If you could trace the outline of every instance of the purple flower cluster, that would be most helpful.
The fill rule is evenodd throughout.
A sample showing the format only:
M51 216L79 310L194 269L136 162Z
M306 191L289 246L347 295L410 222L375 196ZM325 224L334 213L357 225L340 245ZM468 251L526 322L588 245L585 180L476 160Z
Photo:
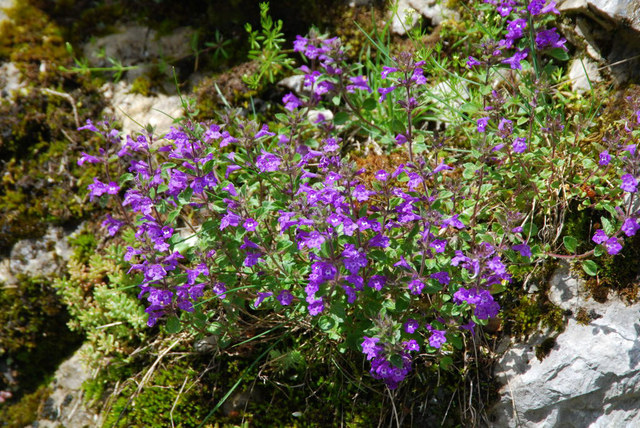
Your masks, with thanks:
M389 389L396 389L412 369L412 360L407 352L400 352L400 367L393 365L389 360L384 346L379 343L380 339L372 336L372 338L365 336L361 345L362 351L371 362L371 367L370 372L373 378L383 381ZM408 341L407 347L413 350L420 350L417 341Z

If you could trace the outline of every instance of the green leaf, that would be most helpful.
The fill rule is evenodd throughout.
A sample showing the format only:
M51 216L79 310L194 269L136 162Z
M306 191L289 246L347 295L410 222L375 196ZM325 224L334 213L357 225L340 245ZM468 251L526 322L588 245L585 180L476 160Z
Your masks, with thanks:
M594 276L597 274L598 270L598 266L594 261L590 260L584 260L582 266L584 271L590 276Z
M362 105L362 108L366 110L374 110L377 106L378 105L377 101L373 98L369 98L365 100Z
M180 321L177 316L173 316L169 317L166 323L165 328L168 334L176 334L180 332L182 328Z
M552 57L560 61L565 61L569 60L569 56L567 52L564 49L560 48L554 48L547 51L547 54Z
M334 115L333 121L335 125L341 125L345 123L346 123L349 118L349 115L345 112L339 112Z
M390 363L395 367L398 368L402 368L403 366L403 360L401 356L396 354L393 354L389 359Z
M603 227L604 232L609 236L613 234L615 232L615 228L614 227L609 220L605 217L601 217L601 219Z
M324 315L318 318L318 326L322 331L326 332L332 329L335 325L335 320L330 316Z
M578 242L577 239L571 236L566 236L563 238L563 242L565 247L568 252L568 253L573 254L576 252Z

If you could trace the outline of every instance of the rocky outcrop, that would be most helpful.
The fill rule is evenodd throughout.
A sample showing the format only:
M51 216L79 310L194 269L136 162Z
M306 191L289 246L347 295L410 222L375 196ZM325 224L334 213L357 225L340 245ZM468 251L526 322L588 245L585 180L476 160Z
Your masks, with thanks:
M110 106L105 110L104 115L115 117L122 125L122 131L124 135L130 135L134 132L141 132L141 126L150 125L154 127L156 136L163 136L173 124L175 118L180 118L183 114L182 102L178 95L170 95L160 94L148 96L131 92L131 85L123 81L116 83L107 83L102 87L103 93Z
M420 16L424 17L430 21L431 25L436 26L440 24L445 20L451 18L455 18L457 14L443 5L445 2L437 0L399 0L397 3L397 10L395 10L395 4L390 11L391 29L395 34L403 35L417 24Z
M81 358L83 351L81 347L74 355L59 366L49 387L52 392L40 409L37 421L31 426L40 428L69 427L91 427L100 426L100 417L88 408L83 400L83 394L82 387L84 382L90 378L90 370Z
M496 426L545 427L557 426L568 427L607 427L640 426L640 330L640 303L629 306L618 300L611 300L605 303L598 303L587 297L581 282L572 275L567 266L563 266L553 275L550 285L549 298L570 315L566 329L553 340L543 335L533 337L526 343L511 344L499 360L495 374L502 384L501 399L493 410ZM544 341L551 351L540 361L536 356L536 346L544 346Z
M604 61L609 65L611 74L619 84L631 81L640 81L640 47L640 3L636 0L564 0L558 4L558 10L572 19L572 26L564 26L563 30L567 37L574 45L584 49L594 60Z

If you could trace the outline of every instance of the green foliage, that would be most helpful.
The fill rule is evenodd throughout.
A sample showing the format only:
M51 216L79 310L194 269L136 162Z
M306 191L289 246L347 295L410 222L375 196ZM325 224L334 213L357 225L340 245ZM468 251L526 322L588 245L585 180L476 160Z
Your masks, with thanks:
M284 34L281 32L283 24L281 20L274 22L269 13L269 3L260 3L260 20L261 30L253 30L251 24L246 24L245 29L249 35L249 39L250 49L248 55L248 59L257 61L259 65L259 69L256 73L243 76L243 80L248 84L250 88L256 89L264 85L264 81L273 84L280 75L285 71L291 69L292 61L283 50Z
M39 408L51 392L47 387L41 386L36 391L24 395L18 402L12 403L8 403L0 405L0 418L3 428L23 428L32 424L37 419Z
M32 278L20 275L16 284L4 284L0 290L0 356L6 359L10 367L17 372L17 380L20 390L17 395L26 392L33 392L44 380L45 376L54 370L60 362L79 343L81 336L71 333L66 325L69 315L49 284L49 279L41 278ZM0 390L9 389L2 378L0 382Z
M92 254L87 260L80 244L93 243L88 233L82 233L75 239L74 255L68 263L68 277L57 279L53 285L68 309L71 318L68 324L71 329L86 335L87 353L93 363L99 366L109 359L115 357L125 360L137 345L147 337L144 309L137 297L137 278L128 276L122 259L123 248L113 245L100 253Z

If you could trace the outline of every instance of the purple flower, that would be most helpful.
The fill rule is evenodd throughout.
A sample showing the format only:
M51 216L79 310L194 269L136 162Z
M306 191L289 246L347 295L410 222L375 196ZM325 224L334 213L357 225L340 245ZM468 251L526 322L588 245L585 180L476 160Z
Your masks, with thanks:
M367 286L374 289L378 291L381 291L386 282L386 277L381 275L373 275L369 280L367 284Z
M606 151L601 152L599 156L599 165L601 166L605 166L609 164L611 160L611 157L607 149Z
M352 193L356 200L360 202L363 202L368 200L370 195L376 193L374 192L367 191L364 185L357 185L354 189Z
M403 134L398 134L395 139L396 143L396 144L401 145L405 144L408 141L406 136Z
M254 136L255 139L258 139L267 136L275 136L275 133L269 131L268 125L264 124L261 128Z
M419 327L419 323L415 319L409 318L405 323L403 327L405 332L409 334L413 334Z
M245 259L243 263L245 267L251 267L255 265L261 261L260 257L263 254L259 253L251 252L247 252Z
M630 237L635 235L640 228L640 224L639 226L635 218L627 218L624 222L621 229L625 234L626 236Z
M268 297L272 296L274 294L271 292L258 292L258 295L254 303L254 308L256 308Z
M375 337L371 338L364 335L364 340L361 345L363 353L367 356L367 360L370 360L378 356L383 349L381 345L377 345L380 339Z
M408 341L404 341L403 344L404 348L408 351L414 351L418 352L420 351L420 347L418 343L415 339L412 339Z
M366 76L355 76L353 77L349 77L351 84L346 86L347 92L354 93L355 89L366 90L370 93L373 92L367 83L367 79Z
M226 227L231 226L235 227L238 226L241 218L237 215L231 212L228 212L222 219L220 225L220 230L224 230Z
M276 298L282 306L287 306L292 303L293 299L293 296L290 291L286 290L282 290L278 295Z
M457 214L447 219L442 222L441 228L446 228L450 226L454 227L458 229L464 229L465 225L458 219L458 214Z
M383 66L383 70L381 73L381 77L384 79L386 79L390 73L396 72L400 70L399 69L394 67Z
M412 280L408 283L408 288L413 295L420 295L424 287L424 283L418 279L417 278Z
M376 172L375 177L377 180L381 181L385 181L387 180L389 176L387 172L384 170L380 170Z
M433 329L431 330L432 334L429 338L429 345L435 348L441 348L442 345L447 341L444 330L439 330Z
M597 244L602 244L608 240L609 238L606 234L602 229L598 229L595 233L592 238L593 241Z
M527 49L523 49L525 50L519 50L511 57L505 59L501 61L502 63L510 65L510 68L516 70L514 69L520 70L522 69L521 62L522 60L526 58L528 54Z
M97 128L94 126L92 121L90 120L92 119L87 119L86 121L86 125L81 127L77 128L78 131L83 130L89 130L95 132L99 132Z
M567 51L567 48L563 45L566 43L566 39L560 37L557 33L555 28L550 28L552 29L540 31L536 36L535 40L537 49L543 49L548 47L555 48L561 48Z
M606 250L609 255L615 255L619 253L623 246L619 243L618 238L614 237L610 237L604 244Z
M255 231L256 228L258 224L257 221L251 218L249 218L244 221L243 226L247 231Z
M482 65L482 62L481 62L477 60L472 56L469 56L466 64L468 68L472 68L476 66Z
M365 254L363 251L357 250L353 244L345 244L345 248L342 253L343 258L343 263L345 267L350 273L354 274L358 273L359 269L366 267L367 263L367 259Z
M323 312L324 308L324 303L322 298L321 298L310 302L310 303L308 307L309 313L312 317L318 315Z
M100 159L94 156L89 155L85 152L81 152L81 156L78 160L76 165L81 166L86 162L95 164L96 163L100 163L101 161Z
M444 240L434 239L429 245L430 247L434 249L436 253L442 253L446 250L445 249L447 242L448 241Z
M454 294L453 298L454 302L459 304L465 302L471 305L475 305L474 315L481 319L488 319L497 316L500 308L493 298L488 290L481 290L474 288L468 290L462 287Z
M517 244L512 246L513 251L517 251L524 257L530 257L533 255L529 246L525 244Z
M290 92L284 96L282 100L285 105L286 106L284 106L286 110L293 111L302 105L301 101L291 92Z
M225 284L221 282L217 282L213 287L213 291L219 298L224 299L225 299L226 295L226 288Z
M450 281L450 277L448 272L444 271L439 272L431 273L430 278L436 279L440 284L444 285L448 285Z
M637 191L638 182L633 175L629 174L626 174L621 177L622 181L622 183L620 186L621 189L628 192L633 193Z
M526 138L522 137L519 137L514 140L512 148L515 153L522 153L527 150Z
M117 220L113 218L110 214L107 214L105 219L102 223L102 227L106 227L109 236L114 236L125 223L122 221Z
M387 97L389 93L396 89L396 86L390 86L392 87L384 88L385 87L378 88L378 92L380 95L378 102L381 103L386 100Z
M506 38L512 40L518 39L522 37L525 29L527 25L527 21L522 18L518 18L512 21L508 21Z
M279 157L274 154L262 150L262 154L258 157L256 161L256 165L261 172L272 172L277 171L280 165L281 161Z

